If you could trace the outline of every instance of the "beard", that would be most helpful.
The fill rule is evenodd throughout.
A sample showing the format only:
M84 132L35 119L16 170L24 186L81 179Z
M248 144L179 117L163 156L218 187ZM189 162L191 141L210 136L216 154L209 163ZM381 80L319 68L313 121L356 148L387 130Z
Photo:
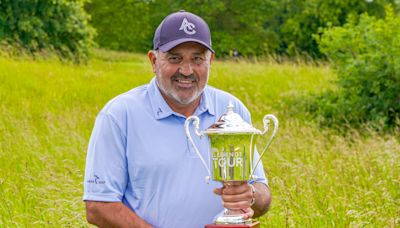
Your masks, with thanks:
M157 83L158 87L164 95L173 100L181 105L186 105L190 104L200 97L200 96L203 91L203 89L199 89L198 85L198 81L197 77L193 74L188 75L184 75L179 73L176 73L170 78L166 80L170 80L170 84L169 85L161 75L156 77L157 79ZM189 88L181 88L174 85L174 83L179 81L180 80L191 81L191 82L195 84L195 85ZM180 93L189 93L192 95L188 96L180 96Z

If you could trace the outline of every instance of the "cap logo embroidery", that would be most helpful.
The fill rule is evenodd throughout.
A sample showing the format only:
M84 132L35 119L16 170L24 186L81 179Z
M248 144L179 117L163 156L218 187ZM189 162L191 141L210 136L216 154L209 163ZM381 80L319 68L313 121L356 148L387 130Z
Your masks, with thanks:
M194 30L195 26L193 23L187 22L189 21L185 18L184 18L180 27L179 30L183 30L186 34L191 35L195 34L196 32L196 30Z

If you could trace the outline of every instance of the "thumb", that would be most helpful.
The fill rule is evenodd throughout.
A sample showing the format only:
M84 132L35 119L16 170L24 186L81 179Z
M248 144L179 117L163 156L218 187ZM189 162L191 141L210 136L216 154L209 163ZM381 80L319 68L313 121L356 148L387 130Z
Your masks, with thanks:
M244 212L243 217L245 219L249 219L254 215L254 211L250 206L249 208L243 209L241 210Z

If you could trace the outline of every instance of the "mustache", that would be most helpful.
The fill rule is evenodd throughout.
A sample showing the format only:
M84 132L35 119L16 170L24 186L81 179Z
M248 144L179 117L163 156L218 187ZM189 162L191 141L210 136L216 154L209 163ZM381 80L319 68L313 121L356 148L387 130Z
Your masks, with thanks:
M184 75L180 73L178 73L174 74L171 78L172 80L187 79L185 80L189 79L193 81L197 81L197 79L194 74L186 75Z

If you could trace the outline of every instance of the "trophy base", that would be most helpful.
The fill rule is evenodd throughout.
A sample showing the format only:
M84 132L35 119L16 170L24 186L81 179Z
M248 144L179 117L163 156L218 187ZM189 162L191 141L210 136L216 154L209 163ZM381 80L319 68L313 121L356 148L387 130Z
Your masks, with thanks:
M205 225L205 228L260 228L260 223L258 221L247 224L211 224Z
M220 216L216 219L215 224L247 224L252 222L252 220L250 219L247 220L243 219L243 216L239 214L235 215L232 215L227 214Z

